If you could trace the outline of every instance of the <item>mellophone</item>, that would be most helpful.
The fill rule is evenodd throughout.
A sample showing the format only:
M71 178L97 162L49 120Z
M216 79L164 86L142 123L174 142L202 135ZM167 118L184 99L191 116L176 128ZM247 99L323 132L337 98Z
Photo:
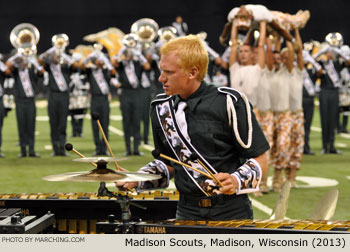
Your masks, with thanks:
M128 196L132 202L135 202L146 207L146 210L130 205L130 210L132 214L132 218L128 221L128 232L122 231L125 224L121 220L121 212L120 205L114 197L98 196L94 193L63 193L41 194L0 194L0 214L1 208L14 209L20 209L23 216L27 216L31 215L42 216L49 214L55 214L55 219L53 225L52 233L72 233L88 234L103 233L170 234L185 234L200 233L204 234L217 233L317 233L350 233L350 220L340 221L328 221L322 220L318 221L302 220L246 220L212 221L175 220L176 207L179 196L177 191L150 191L141 193L121 192L121 193Z

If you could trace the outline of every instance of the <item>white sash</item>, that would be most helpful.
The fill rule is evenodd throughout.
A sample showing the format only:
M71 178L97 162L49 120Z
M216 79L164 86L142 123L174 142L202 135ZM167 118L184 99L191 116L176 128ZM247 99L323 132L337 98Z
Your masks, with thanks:
M335 69L333 62L329 60L329 61L324 64L325 70L326 70L329 77L333 83L334 87L340 88L339 87L341 86L341 82L339 76L339 75Z
M145 72L143 72L142 75L141 80L141 84L143 88L147 88L151 86L151 85L150 81Z
M310 77L308 72L306 71L308 70L304 70L303 73L303 84L307 92L310 96L315 96L315 88L313 83Z
M98 68L99 69L93 69L92 72L95 79L102 93L102 94L107 95L109 92L109 88L107 83L105 79L103 74L102 69Z
M156 106L156 110L158 119L163 131L163 133L168 143L174 154L178 160L206 173L209 173L196 161L198 160L192 161L190 157L192 153L196 153L201 162L207 167L214 173L218 173L201 155L185 137L179 127L180 123L175 115L172 100L168 100ZM199 173L183 166L182 166L195 185L207 196L210 196L197 182L196 178L203 176ZM183 122L181 122L183 129Z
M50 68L54 78L60 91L63 92L67 90L67 84L62 73L60 64L50 64Z
M129 82L133 88L137 88L138 82L137 75L136 77L135 69L134 65L132 61L123 61L124 66L126 75Z
M4 93L1 83L0 85L0 97L2 97Z
M22 85L23 89L25 93L26 97L33 97L34 95L34 93L32 85L30 80L29 73L28 69L27 68L23 70L19 70L19 75Z

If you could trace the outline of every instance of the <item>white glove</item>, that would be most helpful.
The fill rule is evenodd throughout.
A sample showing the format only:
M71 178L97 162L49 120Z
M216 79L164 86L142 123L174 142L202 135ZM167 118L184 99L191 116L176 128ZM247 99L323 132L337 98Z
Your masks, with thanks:
M321 55L325 53L331 49L331 46L329 45L324 46L320 51L319 51L314 55L313 56L314 59L316 59Z
M14 54L16 55L11 56L8 60L8 62L9 62L16 67L17 67L22 63L23 59L23 57L18 53Z
M302 53L303 58L304 62L308 62L312 64L315 68L317 72L320 70L321 70L321 65L315 61L315 60L310 54L307 50L303 50Z
M32 57L28 57L28 62L32 64L39 72L43 70L43 68L38 62L36 59L37 58Z
M7 64L4 64L1 60L0 63L0 69L3 73L4 72L9 68L5 65Z

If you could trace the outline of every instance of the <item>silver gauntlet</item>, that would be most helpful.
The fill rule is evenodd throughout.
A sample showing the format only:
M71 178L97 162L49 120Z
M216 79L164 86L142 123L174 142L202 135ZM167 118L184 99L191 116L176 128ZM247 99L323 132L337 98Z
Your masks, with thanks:
M248 160L240 167L233 173L231 175L236 177L238 180L239 185L236 194L241 194L259 191L259 186L261 179L262 175L262 171L260 166L258 162L252 158Z
M145 181L140 181L138 185L138 189L142 190L153 189L168 188L169 184L170 177L168 169L165 163L159 160L156 159L144 166L145 167L140 168L138 172L152 174L161 175L161 178L157 180Z

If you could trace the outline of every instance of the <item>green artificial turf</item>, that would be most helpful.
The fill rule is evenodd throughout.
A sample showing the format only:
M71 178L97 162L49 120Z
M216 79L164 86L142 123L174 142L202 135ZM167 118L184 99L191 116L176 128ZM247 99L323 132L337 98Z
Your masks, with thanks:
M49 124L47 120L47 108L38 105L37 111L36 136L35 149L42 156L38 158L17 158L19 151L16 119L14 110L9 112L4 121L3 130L3 140L2 151L7 157L0 159L0 194L15 193L90 192L97 192L100 183L94 182L49 182L42 179L44 176L79 171L89 171L94 168L89 164L71 161L79 156L69 151L70 157L51 157L52 150L47 149L51 146ZM317 154L313 156L304 156L298 176L306 176L326 178L338 181L337 189L339 190L339 196L336 211L333 219L340 220L350 220L350 180L345 177L350 176L350 139L337 134L336 143L341 145L337 148L342 151L343 155L321 155L321 132L317 131L320 126L318 109L314 115L313 126L316 130L311 131L310 142L311 148ZM297 188L291 190L286 216L293 219L307 219L323 196L330 190L336 187L319 187ZM84 118L83 138L72 138L71 124L69 120L67 131L67 142L72 143L75 149L87 157L91 157L94 150L90 118ZM141 147L141 151L145 153L144 157L132 156L125 160L119 162L120 166L134 172L153 159L150 150ZM122 158L125 149L123 137L110 130L110 145L116 157ZM110 126L122 131L121 119L115 116L121 114L115 97L112 103ZM261 197L250 196L272 210L280 194L271 192ZM270 213L254 208L254 219L266 219L270 217ZM298 181L298 186L305 186L305 182ZM273 170L270 168L269 175L273 176ZM148 142L152 143L152 133ZM109 164L109 168L114 169L113 164ZM116 190L110 186L109 190ZM41 100L41 104L46 102Z

